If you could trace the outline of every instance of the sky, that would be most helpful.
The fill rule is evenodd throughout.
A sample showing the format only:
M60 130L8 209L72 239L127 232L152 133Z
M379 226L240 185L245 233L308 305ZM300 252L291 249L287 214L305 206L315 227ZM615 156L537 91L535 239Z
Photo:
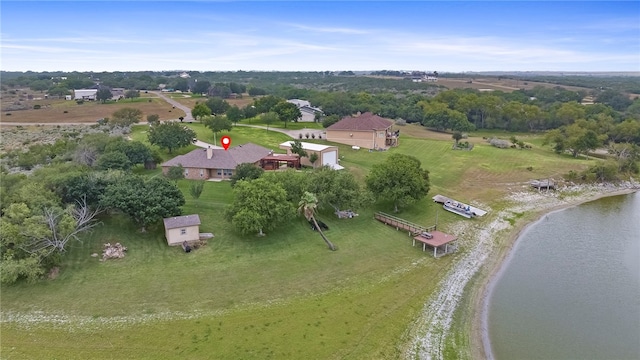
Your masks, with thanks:
M134 1L2 1L0 5L0 69L7 71L152 71L175 70L206 71L329 71L408 70L450 72L485 71L640 71L640 1L571 1L567 2L545 1L442 2L432 1L391 2L381 1Z

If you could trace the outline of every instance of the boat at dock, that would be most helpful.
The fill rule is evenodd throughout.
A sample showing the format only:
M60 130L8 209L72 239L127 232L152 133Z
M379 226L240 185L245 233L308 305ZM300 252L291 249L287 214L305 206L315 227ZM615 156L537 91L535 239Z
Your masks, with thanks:
M476 215L471 211L471 207L469 205L455 201L451 200L449 200L445 202L443 206L445 210L452 212L467 218L471 218Z
M443 204L443 208L446 210L467 218L478 217L484 216L487 212L471 205L466 204L450 198L440 195L435 195L433 198L434 202Z

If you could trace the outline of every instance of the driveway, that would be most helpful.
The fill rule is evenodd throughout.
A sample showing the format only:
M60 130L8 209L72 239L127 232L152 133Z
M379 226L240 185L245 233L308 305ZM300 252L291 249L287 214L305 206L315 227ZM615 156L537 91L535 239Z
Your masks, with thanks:
M206 148L210 147L213 149L223 149L222 147L211 144L198 140L197 139L194 143L194 145L203 148L207 149Z

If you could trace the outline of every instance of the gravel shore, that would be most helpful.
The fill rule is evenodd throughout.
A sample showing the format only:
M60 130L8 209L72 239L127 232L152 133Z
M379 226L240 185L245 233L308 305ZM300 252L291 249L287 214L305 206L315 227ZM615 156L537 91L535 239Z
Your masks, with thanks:
M489 212L487 218L480 221L461 220L452 232L460 237L462 250L456 263L440 282L434 295L426 300L421 316L413 325L411 330L412 338L405 354L407 358L434 359L444 359L445 344L450 333L455 312L463 296L472 296L472 316L463 322L469 325L471 349L463 350L461 354L469 352L474 359L490 357L484 314L486 296L491 281L522 230L530 223L550 212L607 196L611 196L634 192L640 189L640 183L630 181L617 184L583 185L573 185L564 186L555 191L539 191L526 188L513 192L504 199L508 204L506 208L498 212ZM470 280L478 273L484 274L472 289L464 290ZM517 214L525 214L526 222L520 221L512 225Z

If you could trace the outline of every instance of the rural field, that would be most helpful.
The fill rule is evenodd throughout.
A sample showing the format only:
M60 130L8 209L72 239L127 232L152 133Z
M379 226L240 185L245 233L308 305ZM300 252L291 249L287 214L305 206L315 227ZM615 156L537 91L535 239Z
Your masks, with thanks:
M323 241L300 216L263 237L239 235L223 217L223 210L234 198L228 182L208 182L198 201L189 196L189 180L177 181L186 199L183 214L199 213L202 222L201 231L215 234L206 246L186 255L181 249L168 247L160 224L141 234L127 218L116 216L103 217L102 224L76 244L66 254L58 277L33 284L22 283L3 288L0 303L2 308L1 339L2 357L9 359L59 358L70 359L106 358L155 359L185 358L200 359L267 359L271 358L330 359L336 358L381 359L403 358L411 341L411 332L427 300L434 294L443 276L472 248L468 241L505 207L504 195L513 190L523 190L528 180L558 175L590 165L592 160L578 160L553 153L549 147L540 147L540 137L519 137L533 146L531 150L492 148L478 133L467 139L475 145L473 151L452 151L450 134L431 132L417 125L401 126L400 146L385 152L356 151L339 144L341 164L362 181L371 167L394 153L414 155L430 173L431 187L428 197L402 210L397 216L427 226L438 222L438 229L461 235L459 252L436 259L412 245L409 236L372 219L375 211L392 212L392 204L381 202L367 209L358 209L360 216L352 219L337 219L330 209L321 210L319 218L331 227L325 234L339 247L337 252L328 251ZM251 142L276 150L278 144L290 138L276 131L236 126L228 134L235 145ZM468 202L490 211L486 218L465 220L441 209L430 197L438 193ZM126 258L101 262L92 256L106 243L120 242L128 248ZM213 133L199 124L190 124L201 141L213 142ZM146 142L146 125L137 125L130 137ZM159 177L159 170L135 170L142 174ZM464 329L454 329L454 333L463 334L461 344L469 341ZM456 321L456 326L466 327L465 319Z
M21 101L17 96L12 97L5 94L2 95L3 102L2 106L4 110L9 103L18 102L29 108L25 110L5 111L0 115L2 122L11 122L27 124L43 123L60 124L94 123L99 119L111 116L113 112L126 107L133 107L142 111L144 121L146 116L152 114L158 114L161 120L167 120L176 119L186 114L179 109L173 107L167 102L151 93L141 93L139 98L108 102L104 104L96 101L86 101L80 104L62 99L40 99L37 93L26 91L22 96L32 95L32 100L25 99ZM35 105L39 105L40 109L34 109Z

